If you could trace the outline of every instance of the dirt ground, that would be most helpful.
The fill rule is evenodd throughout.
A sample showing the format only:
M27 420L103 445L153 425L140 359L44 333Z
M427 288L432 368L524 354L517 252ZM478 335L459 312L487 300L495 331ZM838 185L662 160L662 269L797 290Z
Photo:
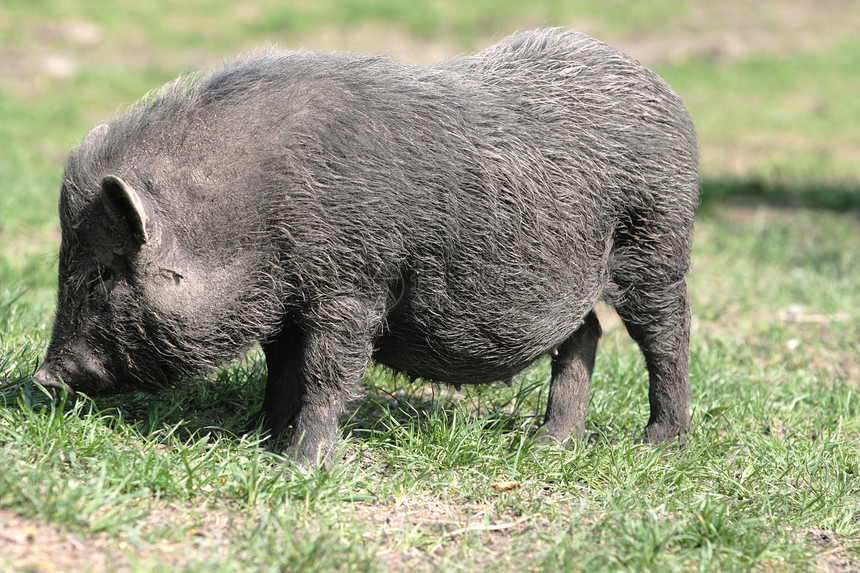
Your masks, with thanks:
M106 571L108 563L116 565L120 554L110 547L111 543L106 537L92 536L85 537L80 535L64 532L52 526L45 525L35 520L22 517L10 511L0 510L0 571L29 571L35 573L86 571Z

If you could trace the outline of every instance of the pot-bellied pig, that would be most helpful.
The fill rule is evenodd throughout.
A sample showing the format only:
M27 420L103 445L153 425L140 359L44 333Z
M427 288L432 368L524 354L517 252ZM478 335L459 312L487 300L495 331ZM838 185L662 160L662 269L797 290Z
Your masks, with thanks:
M51 343L34 381L91 395L139 389L156 391L209 370L261 343L269 367L262 412L274 434L293 426L291 453L302 463L330 450L338 436L338 420L371 358L409 376L459 385L509 379L547 353L552 355L552 375L542 436L559 440L581 437L600 327L593 308L601 298L612 304L644 354L649 374L650 417L643 436L654 443L671 439L689 427L688 363L690 315L686 286L698 193L696 135L685 105L663 80L627 55L580 33L540 30L514 35L479 53L424 67L385 57L266 50L205 74L179 78L105 125L95 126L67 161L60 198L61 240L57 310Z

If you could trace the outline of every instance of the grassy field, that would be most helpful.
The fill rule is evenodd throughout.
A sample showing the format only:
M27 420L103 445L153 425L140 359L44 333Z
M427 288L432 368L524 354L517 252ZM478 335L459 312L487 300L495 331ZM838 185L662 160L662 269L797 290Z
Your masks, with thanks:
M286 571L313 570L813 571L846 572L860 569L860 190L860 4L847 1L628 2L320 0L305 2L194 0L183 3L8 0L0 6L0 384L11 386L36 370L47 343L53 305L59 237L56 204L64 158L89 128L185 70L217 64L229 55L274 42L286 48L345 49L388 53L421 63L480 48L515 30L546 24L579 28L623 48L663 75L687 102L701 136L703 185L690 286L694 316L691 369L693 427L682 447L649 448L633 441L647 419L647 379L642 358L610 310L599 309L606 333L599 352L584 442L562 449L538 449L532 438L545 405L549 367L544 361L520 376L513 385L465 389L413 384L377 368L366 373L363 398L344 425L343 462L326 471L304 476L283 463L279 446L241 432L260 403L266 368L258 352L187 388L156 396L137 394L56 404L35 389L6 393L0 423L0 571Z

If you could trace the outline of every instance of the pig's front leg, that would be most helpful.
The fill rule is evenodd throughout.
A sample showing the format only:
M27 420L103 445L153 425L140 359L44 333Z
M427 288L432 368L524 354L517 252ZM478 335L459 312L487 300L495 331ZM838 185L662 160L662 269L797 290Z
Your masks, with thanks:
M288 452L302 467L313 467L318 461L327 462L337 441L339 420L348 400L355 395L357 386L371 358L374 341L382 324L382 310L352 297L342 297L325 302L301 321L300 335L287 334L276 343L267 346L266 354L270 372L264 404L264 414L273 430L281 429L290 423L294 428Z

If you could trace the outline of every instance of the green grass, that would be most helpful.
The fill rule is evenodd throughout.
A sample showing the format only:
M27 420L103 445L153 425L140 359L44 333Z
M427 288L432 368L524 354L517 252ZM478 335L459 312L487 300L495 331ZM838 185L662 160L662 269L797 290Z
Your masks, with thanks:
M775 26L782 3L761 2L751 17L739 1L708 8L698 3L421 1L213 2L187 3L12 1L0 6L0 383L6 386L0 424L0 570L262 571L329 570L850 571L860 566L860 254L859 47L852 31L860 20L857 7L847 6L825 26L812 3L800 38ZM368 371L353 415L343 422L343 462L307 476L291 468L276 445L244 432L261 401L266 369L259 351L204 380L158 396L135 394L95 400L52 401L35 389L14 387L36 369L48 341L56 276L56 200L65 154L91 127L187 68L208 65L269 40L296 47L327 37L336 49L355 43L385 53L388 36L413 42L410 54L442 44L450 54L477 49L517 28L573 23L646 54L650 38L669 38L652 62L687 101L701 136L704 180L690 284L694 316L691 368L693 426L682 447L647 448L634 442L647 418L647 380L643 360L610 311L600 312L606 333L599 351L584 441L564 449L541 448L532 440L547 398L548 364L544 361L520 376L512 387L452 388L412 384L378 367ZM713 55L706 39L754 22L770 39L740 55ZM59 56L75 64L69 73L59 73L45 62ZM14 517L35 541L15 543ZM498 492L493 485L514 480L515 488Z
M820 381L805 373L763 368L727 342L698 343L693 351L694 426L683 447L654 448L636 444L633 439L644 419L645 382L639 357L617 333L609 337L598 362L586 443L566 449L541 450L529 437L536 424L547 370L544 364L522 376L513 388L478 389L461 394L409 385L376 369L367 376L368 395L346 427L345 460L333 469L309 475L295 472L254 436L239 436L261 392L261 365L255 357L229 369L202 387L161 397L139 395L70 404L48 402L39 395L24 397L0 411L0 456L6 469L0 477L0 506L87 535L103 532L143 548L159 543L182 545L188 570L331 569L384 569L390 558L417 550L416 566L458 570L490 566L497 558L511 570L526 564L537 570L680 570L801 569L814 563L804 536L811 529L833 531L856 554L860 460L858 446L860 410L856 390L840 382L821 392ZM517 479L520 489L500 494L490 484ZM160 560L157 555L137 563L145 571ZM226 535L230 542L214 548L209 544ZM134 562L143 551L122 557Z
M860 88L860 40L853 37L835 41L825 53L798 53L781 56L754 56L731 65L718 61L695 58L669 69L659 70L684 97L696 121L703 150L703 169L706 175L725 177L728 172L725 154L733 150L743 150L742 169L754 168L758 175L774 180L795 181L826 175L827 179L843 182L854 180L850 185L857 191L857 162L860 139L856 129L860 115L860 100L846 95ZM713 109L715 92L719 93L719 109Z

